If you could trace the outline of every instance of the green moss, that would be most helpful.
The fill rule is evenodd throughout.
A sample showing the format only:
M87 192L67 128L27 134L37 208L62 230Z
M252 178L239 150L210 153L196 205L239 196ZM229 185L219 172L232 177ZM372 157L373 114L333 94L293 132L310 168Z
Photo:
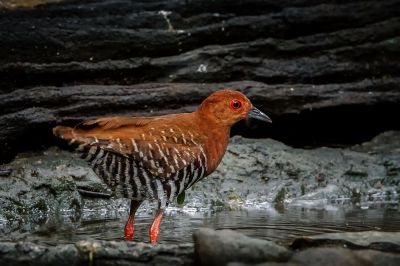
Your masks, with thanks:
M305 185L303 184L302 183L300 188L301 190L301 195L305 195Z
M228 200L236 200L240 199L239 195L237 195L237 193L233 191L230 191L227 196L228 198Z
M222 201L218 199L216 200L211 200L211 205L214 207L225 207L225 202Z
M283 204L284 201L286 196L286 192L285 188L282 188L277 194L274 200L274 203L279 204Z
M29 214L28 213L28 211L26 207L20 203L19 202L14 204L14 209L16 213L22 216L23 215Z
M3 214L5 218L9 221L19 220L22 217L28 214L28 210L25 206L21 205L21 203L17 201L11 201L13 202L12 205L8 206L6 206L4 211Z
M57 178L50 186L51 191L55 194L60 194L65 191L74 191L76 187L76 184L72 181L68 179L65 177L60 177L62 178Z
M43 212L47 212L48 211L48 207L44 199L39 199L33 207L33 208Z
M14 213L10 211L7 211L3 213L4 217L9 221L13 221L17 219L16 218L15 213Z
M177 203L178 206L182 206L184 205L185 197L185 191L184 191L178 195L176 199Z

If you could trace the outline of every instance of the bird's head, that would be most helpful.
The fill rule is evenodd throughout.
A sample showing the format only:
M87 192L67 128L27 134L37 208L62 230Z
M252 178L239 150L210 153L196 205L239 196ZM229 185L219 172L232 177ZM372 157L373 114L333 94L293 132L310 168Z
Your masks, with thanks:
M267 122L272 122L270 118L265 114L253 106L250 101L245 95L238 91L230 90L220 90L215 92L206 98L202 103L199 108L197 112L203 117L210 119L209 121L214 121L221 125L230 127L237 122L243 119L247 118L251 118L256 119Z

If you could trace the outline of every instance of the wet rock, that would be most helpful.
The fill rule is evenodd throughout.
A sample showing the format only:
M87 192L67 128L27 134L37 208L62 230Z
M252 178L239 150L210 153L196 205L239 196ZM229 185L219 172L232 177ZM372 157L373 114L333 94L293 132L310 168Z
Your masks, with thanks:
M361 265L369 265L376 266L385 265L392 266L399 265L400 263L400 256L398 252L391 254L391 253L375 251L376 250L360 250L358 251L354 251L354 254L363 261Z
M230 262L259 263L265 261L286 261L291 256L291 252L285 248L270 241L250 238L240 233L230 230L225 230L217 231L210 229L203 228L194 233L193 237L194 237L196 257L198 261L201 265L226 265Z
M121 200L110 200L105 204L104 200L98 197L92 199L83 197L78 190L92 191L105 194L110 193L107 188L102 184L97 176L88 168L87 164L78 157L67 152L56 149L52 149L40 154L22 154L8 166L12 171L8 177L0 177L0 219L2 222L0 228L0 232L7 233L18 229L33 230L39 225L51 224L48 220L57 219L56 217L65 215L74 221L80 220L84 212L84 209L89 209L93 212L100 212L96 215L99 219L101 210L118 210L121 205Z
M26 242L10 243L12 242L0 242L0 264L3 265L61 265L105 265L109 266L130 265L193 265L193 245L189 244L175 245L161 245L153 246L149 244L122 241L118 242L114 241L81 241L74 244L61 245L55 246L47 246Z
M396 245L400 248L400 232L389 232L369 231L364 232L357 232L335 233L330 233L313 236L309 237L316 240L319 239L340 239L348 241L353 243L357 245L366 247L372 244L377 243L390 243Z
M159 244L155 246L139 242L117 241L81 241L71 244L60 244L48 246L29 242L0 242L0 265L7 265L89 265L218 265L241 266L251 265L264 266L289 266L324 265L328 266L341 265L355 265L359 266L370 265L400 265L400 256L398 252L390 253L388 249L384 252L368 249L364 246L352 246L356 249L343 248L343 244L338 242L328 247L314 247L310 246L300 251L291 251L272 242L247 237L239 233L229 230L216 231L209 229L201 229L194 234L195 244ZM317 237L326 237L326 238L357 241L357 234L325 234ZM386 234L365 232L371 236L367 241L361 240L362 244L382 240ZM398 236L392 236L393 242L398 242Z
M85 258L80 258L80 255L77 249L72 245L61 246L55 247L48 247L27 242L12 243L10 242L0 242L0 261L1 265L54 265L56 264L61 266L68 265L79 265L79 261Z
M12 170L11 168L3 165L0 165L0 176L9 176L11 174Z
M311 248L294 254L292 258L288 261L279 263L273 262L266 262L258 264L230 263L229 266L244 266L248 265L267 266L315 266L319 265L334 266L348 265L357 266L363 266L372 265L376 266L385 265L398 265L400 259L400 255L372 250L357 250L355 251L339 247L325 248L319 247L321 248Z
M295 254L291 259L290 262L300 265L305 265L314 266L321 265L332 266L347 265L356 266L369 265L398 265L400 262L400 255L381 252L376 251L372 250L354 251L342 248L314 248L312 249L308 249Z
M400 152L400 134L396 131L387 131L377 136L370 141L363 143L359 145L352 146L352 150L370 153L377 154L399 154Z
M355 232L333 233L322 234L305 238L301 238L297 239L293 242L291 246L295 249L299 249L318 246L344 246L355 249L360 249L365 248L384 251L389 252L400 252L400 232L390 232L368 231L364 232Z
M220 167L204 182L199 182L187 194L187 199L192 198L198 202L219 202L232 208L253 208L257 206L261 208L266 202L272 204L276 203L291 206L306 206L323 208L330 204L336 205L351 204L365 208L376 205L398 206L398 189L400 182L400 176L392 169L400 164L400 155L392 150L388 153L374 154L337 148L319 148L311 150L295 149L273 140L253 140L237 137L233 138ZM380 187L375 186L378 181L385 185ZM394 147L399 144L394 141L391 145ZM324 180L319 180L319 176L324 176ZM388 171L394 175L387 175Z
M377 206L397 207L399 199L398 190L400 182L400 175L396 168L400 163L400 155L395 152L372 153L355 151L350 149L321 148L310 150L292 148L274 140L266 139L255 140L236 137L232 139L222 163L212 175L198 183L186 193L185 207L195 210L244 209L270 208L277 204L281 208L296 206L319 208L325 208L330 205L348 205L353 204L362 208ZM114 198L110 190L103 184L86 163L76 154L56 148L52 148L43 152L34 154L22 154L10 164L3 166L13 170L9 176L0 176L0 230L5 233L23 229L25 231L37 230L38 225L47 226L60 216L73 222L84 220L118 219L127 215L127 200ZM350 170L366 173L361 176L348 174ZM149 213L154 205L150 205L145 211ZM324 175L324 180L317 179ZM382 186L375 186L379 182Z

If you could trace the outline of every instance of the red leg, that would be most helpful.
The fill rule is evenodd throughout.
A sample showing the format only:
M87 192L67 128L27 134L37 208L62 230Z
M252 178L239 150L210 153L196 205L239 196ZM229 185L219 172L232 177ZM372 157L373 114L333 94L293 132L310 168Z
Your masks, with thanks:
M134 233L134 217L136 212L140 206L142 202L143 201L139 201L131 200L130 211L129 216L127 222L125 226L124 232L125 240L130 241L134 240L133 239Z
M150 243L154 245L157 244L158 237L159 231L159 226L163 217L164 211L163 209L158 209L156 213L156 215L151 225L149 235L150 233Z

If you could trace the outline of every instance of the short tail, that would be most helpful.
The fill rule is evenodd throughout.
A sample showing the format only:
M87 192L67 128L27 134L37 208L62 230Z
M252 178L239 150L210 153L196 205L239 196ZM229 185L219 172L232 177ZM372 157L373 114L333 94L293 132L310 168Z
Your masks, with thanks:
M67 140L73 140L74 138L73 133L72 135L73 128L61 126L57 126L53 128L53 134L62 139Z

